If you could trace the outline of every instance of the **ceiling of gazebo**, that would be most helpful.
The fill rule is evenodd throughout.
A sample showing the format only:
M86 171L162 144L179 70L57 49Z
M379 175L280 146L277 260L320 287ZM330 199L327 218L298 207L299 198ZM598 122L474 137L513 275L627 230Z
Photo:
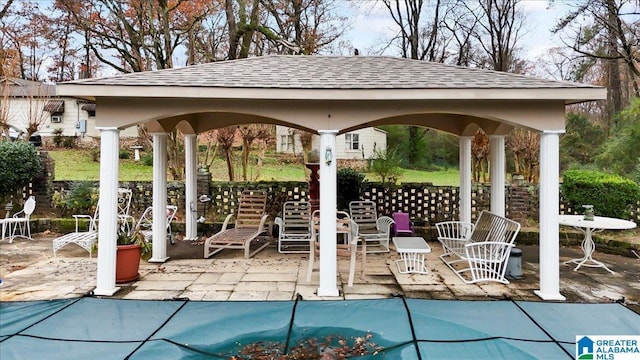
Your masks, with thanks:
M605 88L581 84L538 79L507 73L459 67L400 58L382 57L265 56L149 72L127 74L106 78L81 80L59 84L57 90L59 96L71 96L95 100L97 108L97 126L123 128L145 122L151 131L168 131L177 126L185 133L198 133L235 124L252 123L275 123L312 131L323 130L351 131L358 128L388 124L401 124L425 126L460 135L471 135L479 125L489 134L506 134L515 126L539 130L563 130L565 122L565 104L606 98Z

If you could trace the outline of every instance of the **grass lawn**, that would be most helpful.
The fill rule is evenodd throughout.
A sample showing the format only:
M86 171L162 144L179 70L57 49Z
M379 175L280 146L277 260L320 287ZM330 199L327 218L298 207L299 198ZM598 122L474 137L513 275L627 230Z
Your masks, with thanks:
M83 149L66 149L64 150L50 150L49 154L55 162L55 181L61 181L99 180L99 162L93 162L91 150ZM306 181L304 166L298 164L289 164L281 161L276 156L267 156L258 180L294 181ZM400 178L399 182L431 182L435 185L444 185L457 186L459 182L458 169L452 169L432 172L404 169ZM144 165L142 161L137 162L132 159L120 159L119 176L119 181L152 181L152 167ZM218 156L211 167L212 181L228 181L227 166L224 160ZM255 165L250 167L247 174L249 178L255 178L257 169ZM242 170L239 165L234 168L237 180L242 178ZM374 174L366 173L368 181L378 181Z

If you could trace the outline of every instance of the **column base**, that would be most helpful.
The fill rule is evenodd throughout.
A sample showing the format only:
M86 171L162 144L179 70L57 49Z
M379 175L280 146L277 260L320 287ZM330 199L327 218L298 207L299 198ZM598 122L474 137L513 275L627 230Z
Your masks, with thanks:
M318 288L317 293L318 296L325 297L337 297L339 296L339 292L337 288L333 289L326 289Z
M186 237L182 239L185 241L195 241L199 239L199 237L195 237L189 238Z
M98 296L111 296L121 289L119 288L121 287L112 287L114 288L106 289L101 289L97 288L93 290L93 295Z
M167 261L170 257L166 257L162 258L151 258L148 260L146 260L150 263L163 263Z
M545 293L540 290L534 290L534 293L543 300L554 301L565 301L566 297L563 296L559 293Z

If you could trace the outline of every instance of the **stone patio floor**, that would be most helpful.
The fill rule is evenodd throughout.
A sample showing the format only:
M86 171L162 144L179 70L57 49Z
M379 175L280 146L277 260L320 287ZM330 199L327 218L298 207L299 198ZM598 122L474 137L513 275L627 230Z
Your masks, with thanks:
M311 282L306 283L307 256L303 254L279 254L272 245L250 259L242 259L242 251L226 250L210 258L172 259L162 264L142 262L138 281L122 285L113 298L132 299L161 299L186 298L193 300L240 301L294 300L298 294L307 300L323 299L315 294L318 284L317 264ZM539 288L538 246L517 246L523 251L522 262L523 279L513 280L507 285L497 283L465 284L437 257L443 252L437 241L429 241L432 251L427 257L428 274L400 274L394 261L400 257L394 249L388 253L367 255L366 276L360 277L360 259L358 258L355 281L352 287L347 286L348 258L339 258L337 283L341 296L324 299L360 299L383 298L401 295L412 298L435 299L485 300L511 298L515 300L540 301L533 291ZM34 240L17 239L11 244L6 241L0 242L0 301L44 300L77 297L88 294L95 288L97 257L89 258L87 252L71 244L59 251L57 259L53 257L51 243L54 235L37 234ZM640 259L602 253L596 250L595 258L608 264L616 272L612 274L601 268L584 268L574 271L572 266L560 264L560 290L569 302L603 303L618 301L640 314ZM581 248L575 247L561 247L561 261L581 257ZM173 249L168 245L169 257Z

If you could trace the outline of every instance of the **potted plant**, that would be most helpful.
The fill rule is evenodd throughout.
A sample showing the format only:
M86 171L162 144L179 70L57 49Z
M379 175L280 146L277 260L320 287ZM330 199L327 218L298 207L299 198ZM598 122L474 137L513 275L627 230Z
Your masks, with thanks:
M139 272L140 258L151 252L152 244L146 241L144 236L137 227L130 233L121 229L118 233L117 242L116 267L116 283L126 283L139 279Z

